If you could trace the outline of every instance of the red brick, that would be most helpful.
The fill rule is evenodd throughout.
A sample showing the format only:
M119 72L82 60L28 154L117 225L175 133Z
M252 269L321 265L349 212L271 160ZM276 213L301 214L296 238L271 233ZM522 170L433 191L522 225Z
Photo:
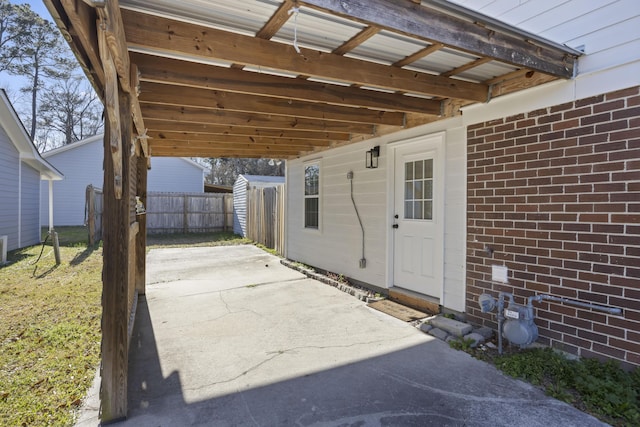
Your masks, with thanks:
M612 92L606 94L606 99L609 100L628 97L636 95L638 95L639 89L638 85L637 87L633 87L620 90Z
M564 120L572 119L578 117L586 116L591 114L592 110L591 106L586 106L588 107L578 108L564 112L563 117Z
M605 133L597 133L599 134L585 136L581 136L578 140L578 145L582 146L586 146L596 144L607 142L609 139L607 134Z
M602 124L596 126L596 133L604 133L628 128L628 124L627 120L619 120L617 121L613 121Z
M618 99L613 101L595 105L594 104L593 109L594 113L598 113L604 111L611 111L620 109L625 107L625 101L622 99Z
M596 123L609 122L611 119L611 113L609 112L603 112L605 113L596 114L584 117L580 119L580 122L581 126L589 125L592 124Z
M590 125L591 126L586 126L577 128L569 129L565 130L565 137L568 138L586 135L593 134L595 130L594 126Z

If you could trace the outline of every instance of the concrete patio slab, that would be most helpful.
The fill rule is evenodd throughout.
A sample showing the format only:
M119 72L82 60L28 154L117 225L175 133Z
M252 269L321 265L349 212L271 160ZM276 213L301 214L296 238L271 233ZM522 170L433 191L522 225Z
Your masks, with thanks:
M146 296L140 299L130 351L128 419L117 426L504 426L602 426L598 420L544 394L531 386L503 375L492 366L474 359L406 323L367 307L364 303L332 287L319 283L281 265L278 259L252 246L182 249L153 249L147 256L148 283ZM83 426L96 425L98 419L89 417Z

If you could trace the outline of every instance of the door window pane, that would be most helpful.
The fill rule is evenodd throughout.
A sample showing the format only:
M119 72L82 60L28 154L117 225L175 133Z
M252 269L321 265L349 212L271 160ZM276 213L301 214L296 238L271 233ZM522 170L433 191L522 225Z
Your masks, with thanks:
M404 200L404 219L432 220L433 212L433 159L414 161L405 163Z

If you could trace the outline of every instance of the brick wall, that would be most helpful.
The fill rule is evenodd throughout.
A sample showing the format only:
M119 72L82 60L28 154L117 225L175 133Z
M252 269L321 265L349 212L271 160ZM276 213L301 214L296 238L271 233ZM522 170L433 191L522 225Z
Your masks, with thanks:
M640 87L628 89L474 125L468 128L467 314L470 321L496 327L496 313L482 314L477 303L477 296L482 293L513 292L518 303L535 294L547 294L624 309L621 316L555 303L534 303L541 342L584 357L615 358L626 364L640 365ZM491 283L491 264L506 265L509 269L509 284Z

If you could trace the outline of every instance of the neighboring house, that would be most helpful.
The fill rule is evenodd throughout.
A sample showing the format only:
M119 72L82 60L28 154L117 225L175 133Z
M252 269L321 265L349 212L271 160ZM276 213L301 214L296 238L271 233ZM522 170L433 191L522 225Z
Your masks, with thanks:
M520 304L531 295L546 294L624 310L622 316L558 303L534 303L541 342L581 356L614 358L626 363L640 365L640 94L640 5L637 1L599 2L537 2L470 0L456 2L535 34L583 51L574 79L554 82L462 109L463 115L287 161L287 258L349 277L359 282L435 302L446 310L462 313L473 322L495 327L495 314L481 313L477 300L482 292L512 291ZM380 146L379 168L365 169L365 151ZM507 267L508 284L492 276L492 265Z
M4 250L11 250L39 243L41 242L40 221L40 215L48 216L47 204L40 204L41 181L47 181L43 183L43 191L47 192L51 182L63 179L63 175L50 164L41 157L8 99L4 90L0 90L0 238L7 235L7 246Z
M260 188L273 187L285 184L285 178L281 176L267 176L245 175L240 174L233 186L234 208L233 232L246 238L247 234L246 224L247 206L247 190L250 188Z
M43 157L50 163L65 174L65 180L54 185L54 226L63 226L82 225L85 221L85 199L86 187L90 184L97 188L103 188L103 135L98 135L43 153ZM151 159L151 168L148 172L148 192L181 192L200 193L204 192L204 179L205 167L187 158L171 158L159 157ZM42 203L46 204L48 200L48 193L42 191ZM48 225L48 218L43 212L41 219L43 224Z

